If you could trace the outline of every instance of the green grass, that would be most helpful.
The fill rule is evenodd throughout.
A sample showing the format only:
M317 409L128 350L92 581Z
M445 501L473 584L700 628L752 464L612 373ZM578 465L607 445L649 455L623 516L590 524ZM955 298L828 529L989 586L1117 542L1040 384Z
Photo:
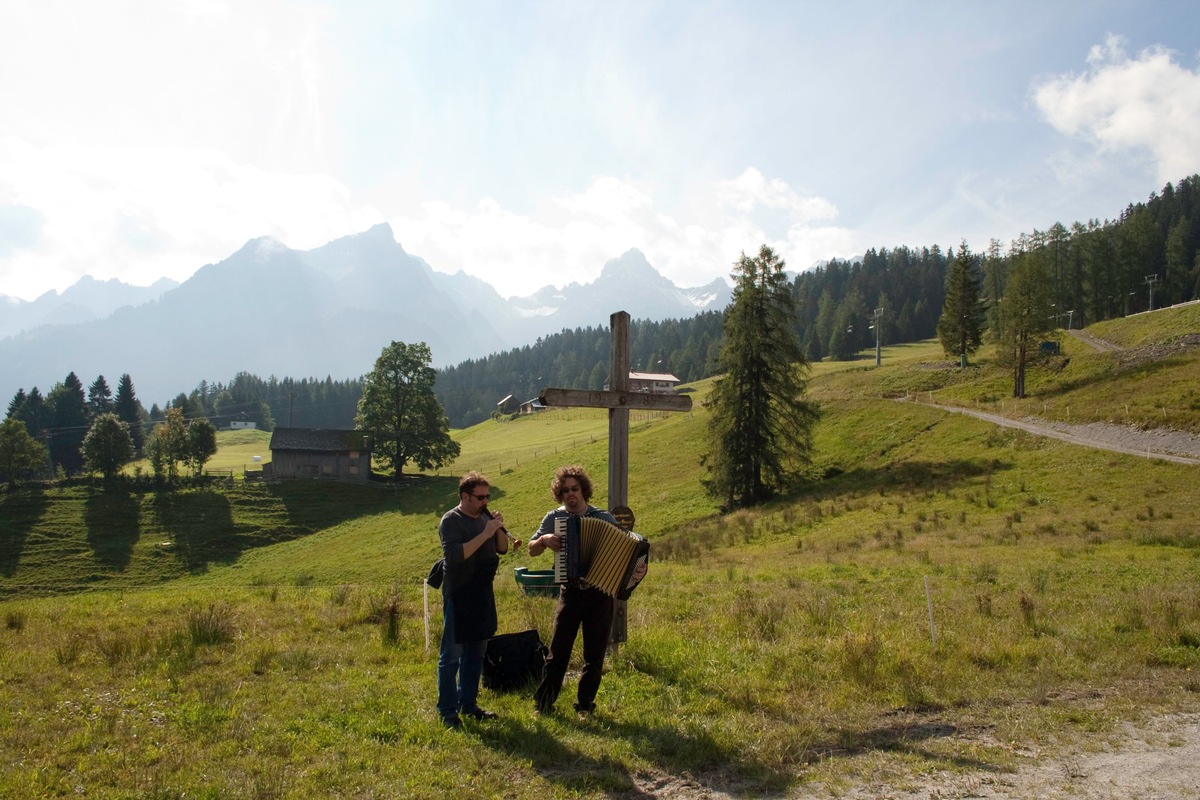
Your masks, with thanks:
M1105 422L1145 428L1165 427L1200 434L1200 362L1196 347L1171 346L1185 335L1200 333L1200 304L1092 325L1088 331L1129 349L1120 353L1100 353L1084 342L1062 336L1062 356L1033 360L1026 380L1027 398L1012 398L1012 369L998 364L993 346L985 346L965 371L947 359L933 342L901 352L878 368L861 365L830 374L813 389L821 400L914 395L923 400L969 407L1015 418L1030 416L1067 423Z
M560 463L585 463L604 491L607 425L604 411L561 411L457 431L464 452L453 468L390 488L307 483L139 494L75 487L0 495L0 797L443 797L449 795L521 798L631 796L673 776L743 797L810 791L833 796L852 786L967 769L1004 772L1030 750L1042 752L1117 731L1119 722L1163 710L1200 711L1200 535L1193 524L1200 497L1195 468L1075 447L886 397L928 385L936 400L993 391L989 365L944 371L936 345L889 348L879 369L869 360L815 366L811 389L825 411L816 435L815 471L828 477L759 509L721 516L698 484L706 410L633 419L629 500L656 559L630 604L630 640L608 663L596 718L533 717L529 691L482 697L501 719L443 732L432 709L439 618L436 593L427 653L421 579L437 551L436 520L453 504L457 474L474 467L493 478L493 502L523 539L550 505L549 478ZM1037 403L1058 391L1077 406L1121 375L1067 341L1069 364L1036 372ZM550 629L553 599L521 596L509 570L550 563L521 554L505 558L496 584L502 630ZM1158 371L1158 382L1181 395L1196 356L1186 354ZM569 709L574 675L559 706Z
M1086 330L1098 337L1126 348L1161 342L1170 342L1182 336L1200 332L1200 303L1187 306L1149 313L1145 313L1122 319L1107 320L1091 326Z
M217 431L218 452L205 464L205 469L210 472L232 471L235 480L241 480L244 470L258 471L264 463L270 461L269 445L271 437L271 432L259 430ZM151 475L152 469L148 459L142 458L128 464L123 470L123 474L130 476L137 474ZM259 462L254 460L255 456L259 457ZM187 473L186 467L182 472Z

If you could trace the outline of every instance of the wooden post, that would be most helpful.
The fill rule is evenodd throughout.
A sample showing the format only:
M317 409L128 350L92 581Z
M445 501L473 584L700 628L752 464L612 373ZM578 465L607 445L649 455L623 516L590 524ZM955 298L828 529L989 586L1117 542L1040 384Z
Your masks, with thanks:
M627 405L609 408L609 444L608 487L609 509L628 505L628 455L629 409ZM610 330L611 336L609 390L622 395L629 393L629 314L620 310L610 316Z

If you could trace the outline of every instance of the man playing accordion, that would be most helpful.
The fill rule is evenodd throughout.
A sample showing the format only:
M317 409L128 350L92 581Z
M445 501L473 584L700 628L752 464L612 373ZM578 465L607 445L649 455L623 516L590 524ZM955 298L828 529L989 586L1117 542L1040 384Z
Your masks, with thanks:
M576 636L582 629L583 647L583 668L577 691L576 712L590 715L595 709L595 698L601 681L603 665L613 619L613 598L596 587L581 585L562 585L556 607L552 636L543 678L535 692L535 703L538 713L550 713L562 688ZM529 555L536 556L549 549L557 553L564 547L563 537L556 533L556 520L570 515L599 518L613 525L618 523L610 513L588 504L593 493L591 479L581 465L559 467L550 486L553 497L562 505L546 514L529 544ZM647 569L640 563L632 578L639 581Z

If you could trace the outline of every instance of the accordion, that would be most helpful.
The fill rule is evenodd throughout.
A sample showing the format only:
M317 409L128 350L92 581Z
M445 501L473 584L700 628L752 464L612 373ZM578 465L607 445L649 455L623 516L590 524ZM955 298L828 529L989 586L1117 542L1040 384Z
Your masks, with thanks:
M625 530L602 519L570 515L555 519L554 533L562 536L563 546L556 555L554 569L554 583L576 586L582 582L618 599L627 599L640 581L632 577L638 565L648 563L649 543L643 536Z

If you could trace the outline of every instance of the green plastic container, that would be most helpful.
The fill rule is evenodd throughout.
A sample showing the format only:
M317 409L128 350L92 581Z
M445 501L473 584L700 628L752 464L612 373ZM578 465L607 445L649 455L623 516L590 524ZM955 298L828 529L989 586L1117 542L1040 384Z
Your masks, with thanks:
M517 583L526 595L555 596L559 595L559 586L554 583L554 573L553 569L545 570L530 570L524 567L516 567L514 571L514 577Z

